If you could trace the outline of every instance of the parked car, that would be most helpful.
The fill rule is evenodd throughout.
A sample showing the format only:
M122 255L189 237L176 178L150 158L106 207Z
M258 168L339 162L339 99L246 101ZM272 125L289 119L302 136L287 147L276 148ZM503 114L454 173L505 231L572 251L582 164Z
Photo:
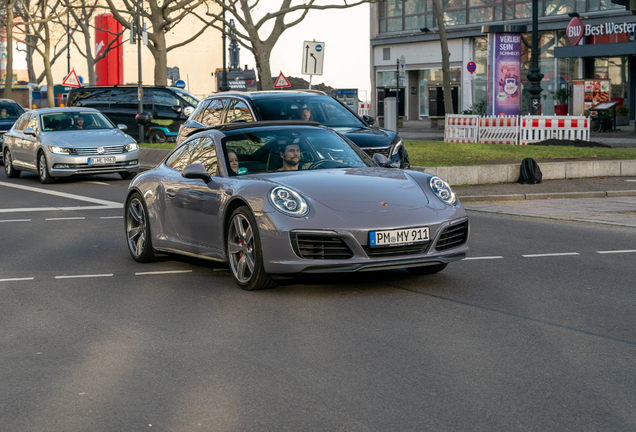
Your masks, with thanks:
M374 118L367 116L360 117L339 101L320 91L274 91L240 92L233 91L216 94L204 99L185 123L180 127L177 145L183 141L188 135L201 128L227 123L239 122L279 120L311 120L334 129L343 134L369 155L380 153L388 158L391 166L406 169L410 167L408 153L402 141L395 132L373 126Z
M42 183L53 183L57 177L65 177L77 174L91 174L118 173L124 180L133 177L139 170L139 153L137 144L133 138L125 133L126 126L122 124L116 127L110 120L97 110L89 108L46 108L25 112L5 135L3 152L5 174L10 178L18 178L22 170L37 173Z
M16 121L25 111L18 103L10 99L0 99L0 161L3 161L3 139L4 135L13 125Z
M416 274L432 274L443 270L447 264L464 258L468 249L469 222L465 211L449 185L440 178L423 172L379 167L387 159L378 153L372 159L344 136L333 130L313 122L243 122L224 125L193 134L174 150L155 168L138 175L130 184L125 202L125 230L127 246L133 259L139 262L154 261L156 251L178 253L227 263L237 284L247 290L270 288L274 285L271 274L288 274L334 272L352 272L404 268Z
M143 111L152 115L152 123L144 126L145 135L140 141L155 142L161 142L176 141L179 128L187 119L198 105L199 99L186 91L178 88L157 86L143 86ZM94 108L102 112L115 124L123 124L127 126L128 133L139 142L139 126L135 119L138 112L138 86L98 86L75 88L70 90L67 100L67 107L87 107Z

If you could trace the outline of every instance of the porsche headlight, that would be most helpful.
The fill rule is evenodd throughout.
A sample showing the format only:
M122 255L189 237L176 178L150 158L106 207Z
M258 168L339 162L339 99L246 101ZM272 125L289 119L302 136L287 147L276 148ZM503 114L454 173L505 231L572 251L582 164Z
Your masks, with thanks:
M437 176L434 176L429 179L429 186L432 191L440 200L449 205L455 205L457 201L456 196L452 190L449 184Z
M49 151L50 149L51 153L58 154L70 154L72 153L72 149L71 148L67 148L55 146L49 146Z
M125 151L130 152L138 149L138 147L137 143L131 143L125 146Z
M305 199L300 196L297 192L285 187L274 187L269 194L269 199L272 204L277 210L286 215L293 217L303 217L308 213L309 209L308 205Z

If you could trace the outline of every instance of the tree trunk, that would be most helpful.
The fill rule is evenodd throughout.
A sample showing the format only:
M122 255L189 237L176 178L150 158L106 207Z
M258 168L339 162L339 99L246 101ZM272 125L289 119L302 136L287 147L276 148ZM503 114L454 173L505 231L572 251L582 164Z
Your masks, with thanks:
M254 55L260 86L262 90L274 90L274 84L272 80L272 75L270 67L270 60L271 48L264 47L264 44L259 44L260 46L255 51Z
M167 77L167 46L166 44L165 33L161 32L156 32L153 39L154 45L154 49L150 51L153 54L155 62L154 73L154 77L155 85L160 86L168 86ZM153 28L161 28L161 24L159 23L155 25L153 22Z
M6 49L7 53L6 74L4 94L4 98L11 99L12 95L13 62L13 41L12 37L13 23L13 0L6 0L6 15L7 19L6 32Z
M34 50L31 46L27 44L26 49L27 53L26 54L26 58L28 74L28 79L29 83L37 83L37 80L34 67L33 58L33 54ZM26 33L26 40L30 43L34 43L34 39L32 35Z
M436 15L440 37L441 50L442 54L442 66L443 80L444 96L445 114L454 114L453 108L451 87L450 82L450 52L449 52L442 11L440 5L439 0L433 0L433 3Z
M45 47L45 56L43 56L46 75L47 89L47 98L49 107L55 107L54 88L54 81L51 67L50 58L50 41Z

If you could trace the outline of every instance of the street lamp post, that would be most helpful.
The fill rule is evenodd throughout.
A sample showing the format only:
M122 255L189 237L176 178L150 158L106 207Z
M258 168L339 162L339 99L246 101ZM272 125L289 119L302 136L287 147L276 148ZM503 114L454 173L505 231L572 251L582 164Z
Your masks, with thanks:
M143 103L142 58L141 54L142 36L142 19L141 15L142 11L142 0L138 0L136 3L136 23L135 21L138 53L138 113L143 114ZM139 136L139 143L143 142L144 136L144 125L139 124L138 128Z
M539 115L540 101L542 89L540 84L544 76L541 72L538 64L539 56L538 23L538 0L532 0L532 38L531 61L531 65L530 72L527 76L528 80L531 84L529 89L530 97L530 115Z
M222 62L223 62L222 67L223 67L222 72L222 84L219 89L223 92L229 91L229 88L227 82L226 56L226 48L225 15L225 8L223 8L222 16L223 18L223 24L222 22L223 27L222 42L223 48L222 46L223 51Z

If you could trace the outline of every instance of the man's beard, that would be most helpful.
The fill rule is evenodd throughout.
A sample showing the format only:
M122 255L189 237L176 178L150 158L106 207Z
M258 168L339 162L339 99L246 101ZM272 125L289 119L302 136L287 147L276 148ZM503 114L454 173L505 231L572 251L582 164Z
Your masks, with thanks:
M293 166L297 166L299 164L300 160L301 159L296 160L293 158L285 158L284 160L286 164Z

